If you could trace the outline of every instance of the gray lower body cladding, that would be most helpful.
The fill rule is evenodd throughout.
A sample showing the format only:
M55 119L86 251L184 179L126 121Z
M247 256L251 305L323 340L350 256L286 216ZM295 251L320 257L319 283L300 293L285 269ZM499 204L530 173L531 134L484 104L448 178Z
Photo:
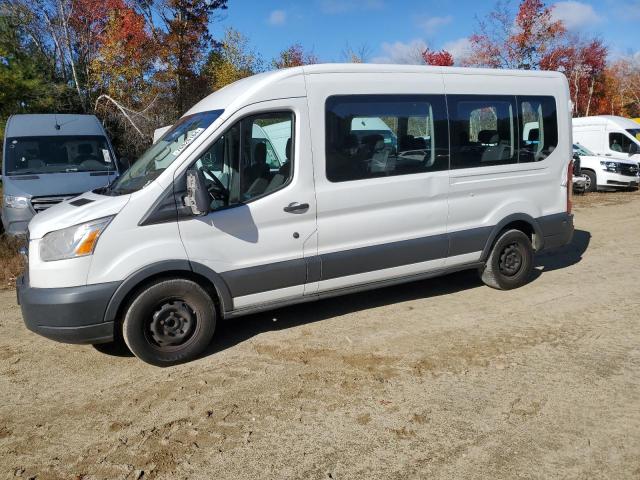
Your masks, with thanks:
M483 227L464 231L361 248L225 272L216 275L230 298L224 302L225 315L233 316L232 298L334 278L351 275L487 250L503 226L498 225L493 227ZM169 261L154 265L147 276L138 272L129 284L125 281L65 288L44 289L30 287L28 277L19 277L17 284L17 293L26 326L32 331L51 339L68 343L103 343L113 340L114 334L115 315L127 294L142 281L163 271L182 270L201 273L197 265L190 265L185 261ZM535 219L534 232L542 238L538 243L540 249L559 247L570 242L573 234L573 215L562 213ZM450 270L443 270L433 274L445 274ZM406 280L422 278L419 274ZM460 270L462 266L454 266L451 270ZM467 268L473 268L478 264L470 264ZM344 289L345 293L354 289Z

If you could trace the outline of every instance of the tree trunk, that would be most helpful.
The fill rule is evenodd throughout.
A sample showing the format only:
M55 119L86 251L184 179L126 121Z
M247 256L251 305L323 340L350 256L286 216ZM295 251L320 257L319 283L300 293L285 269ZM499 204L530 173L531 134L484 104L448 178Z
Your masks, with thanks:
M75 85L83 109L86 113L87 108L84 95L83 94L80 85L76 67L73 57L73 52L71 42L71 35L69 30L68 19L64 6L64 0L57 0L60 15L65 37L66 45L68 52L69 60Z
M585 116L589 116L590 106L593 94L595 79L592 75L588 98Z

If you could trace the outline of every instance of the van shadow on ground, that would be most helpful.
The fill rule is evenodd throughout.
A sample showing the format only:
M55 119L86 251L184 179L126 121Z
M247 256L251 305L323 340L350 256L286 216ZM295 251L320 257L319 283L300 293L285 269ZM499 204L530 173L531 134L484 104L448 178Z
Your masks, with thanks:
M309 324L360 311L420 299L426 299L476 288L485 288L476 271L469 270L438 277L375 290L315 301L219 322L213 342L202 356L205 357L232 347L262 333L281 330ZM571 243L558 249L536 255L532 281L535 281L546 272L569 267L580 262L590 243L591 233L581 230L576 230ZM132 355L124 348L113 345L96 346L101 352L119 356Z
M316 322L360 311L413 300L430 298L476 288L485 288L476 271L470 270L448 275L365 292L320 300L221 322L218 327L214 340L204 356L210 355L234 346L264 332L282 330ZM534 272L532 281L536 280L546 272L569 267L580 262L590 243L591 233L581 230L576 230L571 243L553 251L536 255Z

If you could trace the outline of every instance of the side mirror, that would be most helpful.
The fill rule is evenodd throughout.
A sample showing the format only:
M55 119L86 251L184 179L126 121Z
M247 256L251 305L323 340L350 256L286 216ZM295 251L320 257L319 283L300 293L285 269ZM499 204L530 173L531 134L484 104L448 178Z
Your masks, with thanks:
M128 157L121 157L119 160L120 165L123 170L124 171L129 169L131 165L130 161Z
M629 149L629 157L638 153L638 145L634 142L630 144Z
M200 216L206 215L210 210L211 199L206 186L204 175L200 170L194 169L187 170L187 177L186 181L187 185L187 194L184 200L185 206L189 207L193 215Z

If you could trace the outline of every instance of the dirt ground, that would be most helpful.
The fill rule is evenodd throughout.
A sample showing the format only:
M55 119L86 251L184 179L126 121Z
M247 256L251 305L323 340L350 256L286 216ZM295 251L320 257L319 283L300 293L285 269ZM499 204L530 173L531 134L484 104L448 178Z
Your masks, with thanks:
M102 353L92 347L56 344L26 331L12 291L0 291L0 476L4 478L71 479L261 479L432 478L639 479L640 471L640 193L592 194L577 200L574 243L558 252L538 256L535 279L524 288L504 293L483 286L471 272L310 304L224 322L207 357L169 370L151 367L121 352Z

